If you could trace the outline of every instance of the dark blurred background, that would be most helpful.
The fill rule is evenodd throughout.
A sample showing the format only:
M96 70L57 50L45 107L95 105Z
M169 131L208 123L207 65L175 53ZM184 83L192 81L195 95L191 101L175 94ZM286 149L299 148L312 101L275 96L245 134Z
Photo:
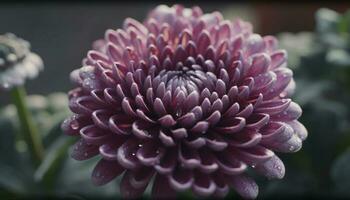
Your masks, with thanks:
M45 65L45 69L36 80L31 81L27 84L28 92L33 93L46 94L55 91L66 91L70 89L69 78L69 72L80 66L82 59L90 48L93 41L102 37L106 29L111 28L115 29L121 26L123 19L130 16L141 21L144 18L149 10L162 2L144 2L122 3L107 1L95 1L70 3L65 1L44 2L36 1L26 3L13 1L13 3L9 1L0 5L0 33L12 32L21 37L31 42L33 51L39 54L43 58ZM255 32L265 35L286 32L311 31L314 27L314 14L316 10L322 7L327 7L342 12L350 5L350 2L338 2L334 3L330 2L313 3L291 2L275 2L263 3L257 2L246 3L241 1L237 3L224 2L218 3L210 3L210 1L190 3L181 2L186 6L200 5L205 12L209 12L217 10L223 12L224 16L230 19L238 16L254 23ZM7 103L8 99L1 94L0 101L1 104ZM165 3L170 5L173 3Z

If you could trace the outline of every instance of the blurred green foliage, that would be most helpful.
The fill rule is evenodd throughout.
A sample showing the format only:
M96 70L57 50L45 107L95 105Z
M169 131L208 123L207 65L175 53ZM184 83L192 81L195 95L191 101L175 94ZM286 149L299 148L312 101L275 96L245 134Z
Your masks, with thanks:
M278 194L282 195L288 194L304 196L306 195L313 196L350 197L350 168L349 164L350 158L350 125L349 121L350 99L350 11L342 15L328 9L322 8L315 13L316 23L316 28L315 32L287 33L282 33L278 35L281 47L287 50L289 66L294 70L297 87L294 97L295 101L299 103L303 109L301 120L308 130L309 135L301 151L292 155L282 156L286 166L286 177L282 180L274 182L268 182L264 194L267 198Z
M39 129L44 142L46 153L45 158L39 167L35 169L30 160L25 142L23 141L19 132L19 124L16 114L16 108L12 105L8 105L0 110L0 125L1 129L0 140L0 193L1 197L12 196L23 197L39 195L62 197L69 197L75 199L80 196L97 196L101 195L109 197L116 194L116 186L110 185L104 188L100 188L93 186L89 179L92 170L97 160L92 160L84 163L75 161L69 157L71 145L75 140L62 134L60 126L64 118L68 116L70 112L68 108L68 99L65 93L54 93L48 96L32 95L27 97L27 104Z

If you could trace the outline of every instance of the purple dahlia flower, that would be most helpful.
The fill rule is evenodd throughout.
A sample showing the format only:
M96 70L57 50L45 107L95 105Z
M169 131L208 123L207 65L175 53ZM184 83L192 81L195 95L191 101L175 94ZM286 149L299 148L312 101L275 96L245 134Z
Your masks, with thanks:
M8 33L0 36L0 90L7 90L12 88L16 86L23 85L26 79L34 78L38 75L39 71L43 69L43 63L41 59L37 54L30 52L30 44L26 41L22 39L17 37L14 34Z
M252 32L252 27L249 23L238 20L232 22L223 19L220 13L203 14L199 7L188 9L178 5L170 7L161 5L154 9L144 23L129 18L124 21L123 29L106 30L105 38L94 43L94 50L89 51L83 62L83 67L71 73L71 78L77 87L69 92L70 108L74 114L61 125L67 134L80 137L73 150L72 156L77 160L84 160L98 155L102 157L92 172L92 182L97 185L104 185L123 173L120 185L121 196L130 198L141 196L152 181L152 195L156 197L170 197L178 192L190 189L198 196L209 196L224 197L228 192L230 187L237 191L243 198L255 198L258 193L258 185L245 172L251 169L269 178L283 178L285 171L283 163L274 152L282 152L289 153L298 151L307 135L305 127L297 120L301 114L301 108L289 98L295 86L290 69L286 67L286 51L278 49L276 39L271 36L262 37Z

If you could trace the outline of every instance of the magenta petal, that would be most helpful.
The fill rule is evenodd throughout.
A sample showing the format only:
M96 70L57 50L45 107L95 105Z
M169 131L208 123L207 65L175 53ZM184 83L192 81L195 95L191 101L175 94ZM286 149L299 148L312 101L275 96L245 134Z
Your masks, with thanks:
M259 74L265 73L269 66L271 61L269 56L267 54L263 53L262 54L258 54L253 56L252 59L252 63L250 68L249 71L248 75L255 76Z
M171 187L178 191L183 191L190 188L192 185L194 181L194 179L193 174L191 170L183 169L176 169L173 173L168 176L168 179Z
M131 172L128 170L123 176L123 177L120 184L120 193L123 199L133 199L140 198L144 192L147 186L147 184L146 184L139 188L135 188L131 183Z
M211 149L215 151L221 151L227 147L228 145L227 141L218 134L213 133L209 135L208 135L206 139L206 145Z
M215 183L216 187L215 193L214 191L214 196L219 197L217 198L222 198L226 196L228 194L229 190L229 186L228 186L224 177L226 175L220 174L214 174L213 173L212 178Z
M282 121L291 121L297 119L301 116L302 112L302 110L300 106L297 103L291 102L288 108L283 112L279 114L275 115L274 115L270 118Z
M92 180L95 185L103 185L109 182L119 175L123 172L124 172L124 168L116 161L108 161L101 159L95 167L92 173Z
M273 156L271 159L263 163L259 164L255 166L254 170L263 175L269 179L281 179L284 177L285 173L285 168L283 163L277 156Z
M97 110L92 113L92 119L96 126L97 126L102 129L108 129L108 122L111 115L111 113L106 110Z
M284 63L286 62L287 58L287 52L284 50L281 50L277 51L272 54L271 55L271 69L275 69L279 67Z
M302 141L306 139L308 135L308 133L304 125L302 124L298 121L294 120L294 121L287 122L293 129L294 131Z
M231 139L228 139L228 141L229 145L237 147L246 148L252 147L256 145L260 142L262 137L261 134L256 131L252 131L248 130L246 131L242 131L238 133L233 135Z
M200 158L197 151L194 149L188 148L187 145L181 145L179 149L178 158L181 163L182 163L185 168L189 168L191 169L196 167L200 165Z
M286 109L287 109L291 102L291 100L289 99L273 99L275 100L264 101L260 104L258 108L256 108L255 112L264 113L271 114L269 115L277 114L282 112Z
M66 134L71 135L78 135L79 133L79 129L83 127L85 127L84 126L88 120L86 116L80 115L75 114L70 117L64 120L64 121L61 126L62 129Z
M124 138L120 138L119 141L112 143L105 144L99 147L99 151L102 156L105 160L117 160L118 153L118 149L125 141L125 139Z
M278 152L289 153L296 152L300 150L302 146L302 141L295 133L290 139L285 142L281 143L275 143L267 145L270 146L268 147Z
M201 137L197 137L197 138L191 140L189 139L188 139L183 142L189 147L194 149L198 149L206 145L206 141L208 140L205 140L205 139Z
M140 139L150 139L152 137L150 133L149 132L150 125L149 124L144 122L140 120L136 120L132 125L132 132L134 135L135 136Z
M240 117L236 117L233 121L226 125L225 123L225 126L216 128L217 131L221 133L230 134L236 133L237 132L243 129L246 124L246 120L245 119Z
M202 152L202 151L198 154L200 154L201 164L199 166L199 170L200 168L201 172L206 173L208 174L213 172L217 170L219 167L213 154L208 151L206 152Z
M73 158L76 160L85 160L95 156L99 153L98 146L96 146L92 144L88 144L82 139L80 139L74 146L71 156Z
M259 146L255 146L255 147L244 149L239 149L230 147L229 152L232 152L232 156L236 154L240 159L248 164L254 165L258 163L264 162L268 160L272 157L274 156L274 152L266 148Z
M140 167L138 159L136 157L136 152L138 148L139 143L137 140L133 139L128 139L123 145L118 148L117 157L118 160L120 164L121 165L126 168L129 169L135 169L139 167Z
M215 182L213 181L209 175L198 173L196 173L195 180L192 187L193 192L199 196L204 197L210 196L211 195L215 192L216 186Z
M281 122L271 122L269 123L261 129L260 128L260 132L262 135L262 139L261 143L265 145L265 144L269 144L277 142L282 143L280 142L284 142L290 139L293 135L293 129L288 124Z
M162 126L166 127L170 127L175 125L176 123L176 122L171 115L167 114L169 115L166 115L162 117L158 120Z
M161 159L160 163L156 165L155 164L155 169L156 169L158 173L163 174L169 174L173 171L176 166L177 162L177 159L173 159L177 157L177 152L175 149L171 149L170 151L169 149Z
M290 69L286 68L280 68L274 71L277 76L277 79L267 92L264 93L264 99L271 99L277 96L278 96L284 91L291 81L293 76L293 72Z
M254 114L250 116L247 120L247 124L246 127L250 129L254 129L257 130L264 126L269 122L270 118L271 117L267 114L263 114L259 113L261 114Z
M97 144L102 144L108 140L111 136L112 135L110 135L104 131L98 128L94 125L90 125L85 127L80 130L80 134L81 136L87 143L94 144L99 145Z
M137 171L127 171L128 174L129 172L129 181L132 187L139 189L142 188L146 187L150 181L153 176L155 171L154 170L153 168L143 168Z
M158 136L161 141L164 145L169 147L171 146L175 146L175 142L173 138L165 132L161 130L160 132L159 130L159 134Z
M151 141L149 142L145 142L141 144L138 145L139 149L137 151L136 156L141 163L146 166L154 166L154 165L159 163L161 158L164 154L164 149L156 142Z
M259 190L257 185L255 181L252 179L246 176L240 175L236 175L238 176L232 176L227 178L227 180L229 184L239 195L245 199L253 199L257 198L257 197Z
M114 133L118 135L129 135L131 132L131 121L129 117L124 116L120 114L119 114L112 116L109 120L109 129Z
M157 174L153 184L152 191L152 197L155 199L175 199L176 197L176 192L170 185L167 177Z
M223 155L221 156L217 155L216 161L222 173L230 175L237 175L242 173L247 169L247 165L240 161L233 158L228 157Z

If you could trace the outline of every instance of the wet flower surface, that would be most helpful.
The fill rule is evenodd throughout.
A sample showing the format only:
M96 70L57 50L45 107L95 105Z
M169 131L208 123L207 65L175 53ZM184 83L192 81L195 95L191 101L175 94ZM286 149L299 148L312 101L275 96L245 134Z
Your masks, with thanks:
M43 63L41 59L37 54L30 52L30 44L26 41L22 39L17 37L14 34L8 33L0 36L0 90L5 90L10 89L16 86L24 85L26 79L34 78L38 75L39 71L43 69Z
M224 20L220 13L203 14L199 7L188 9L178 5L172 7L159 6L152 11L143 24L130 18L124 20L123 29L107 30L104 39L96 41L83 62L83 67L72 72L71 79L77 87L69 92L70 108L74 114L63 122L62 127L67 134L80 137L73 150L72 156L77 160L84 160L98 155L102 157L92 172L92 180L97 185L104 185L123 173L120 188L122 197L137 197L142 195L148 185L152 182L152 195L156 197L170 197L181 191L191 190L198 196L209 196L224 197L231 187L244 198L255 198L258 193L258 187L254 180L247 175L246 171L252 170L269 178L283 178L286 168L274 152L290 153L298 151L307 135L305 127L297 120L301 114L301 108L288 97L294 92L293 72L286 66L286 51L278 49L277 40L271 36L262 37L252 32L252 27L249 23L239 20L232 21Z

